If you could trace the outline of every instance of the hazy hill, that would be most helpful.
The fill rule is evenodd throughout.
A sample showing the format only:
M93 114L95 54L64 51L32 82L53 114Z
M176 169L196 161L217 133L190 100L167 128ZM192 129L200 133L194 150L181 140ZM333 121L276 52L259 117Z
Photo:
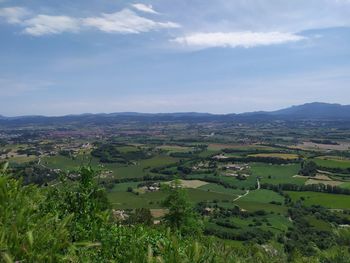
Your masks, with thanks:
M320 103L317 102L313 103L309 103L302 105L289 107L289 108L279 110L267 113L270 115L279 116L289 116L298 118L317 119L325 119L332 118L341 119L345 118L346 119L350 119L350 105L331 104L325 103Z
M190 112L176 113L142 113L132 112L89 114L71 115L55 117L35 116L30 116L8 117L0 116L0 123L4 125L9 124L17 125L30 123L35 124L52 124L77 123L81 122L88 123L109 123L121 121L137 121L144 122L163 121L167 122L178 121L190 122L221 121L254 121L277 120L341 120L350 121L350 105L331 104L315 102L291 107L274 111L267 112L263 111L238 114L217 114Z

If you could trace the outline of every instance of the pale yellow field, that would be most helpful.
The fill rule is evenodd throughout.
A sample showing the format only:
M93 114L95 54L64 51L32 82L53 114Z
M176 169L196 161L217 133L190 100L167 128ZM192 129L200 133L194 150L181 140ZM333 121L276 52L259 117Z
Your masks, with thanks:
M197 188L207 184L209 183L199 180L181 180L183 179L179 180L180 183L183 188ZM172 182L166 182L166 184L170 184Z
M168 209L150 209L151 215L155 218L160 218L164 216L168 211Z
M326 175L322 174L318 174L312 179L319 180L328 181L332 181L332 179Z
M335 186L338 186L342 184L344 182L336 181L332 181L334 180L330 181L322 180L308 179L305 183L305 185L320 184Z
M273 158L290 159L297 159L299 156L295 154L278 153L260 153L262 154L257 154L247 155L250 157L269 157Z

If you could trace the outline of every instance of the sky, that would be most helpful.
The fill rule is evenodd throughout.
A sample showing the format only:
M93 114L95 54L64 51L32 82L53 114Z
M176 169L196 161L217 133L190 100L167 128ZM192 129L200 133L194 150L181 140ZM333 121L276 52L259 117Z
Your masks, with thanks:
M350 104L350 0L157 0L153 1L91 0L0 0L0 115L10 116L27 115L45 115L52 116L83 113L138 112L187 112L236 113L260 110L272 110L314 101L346 104Z

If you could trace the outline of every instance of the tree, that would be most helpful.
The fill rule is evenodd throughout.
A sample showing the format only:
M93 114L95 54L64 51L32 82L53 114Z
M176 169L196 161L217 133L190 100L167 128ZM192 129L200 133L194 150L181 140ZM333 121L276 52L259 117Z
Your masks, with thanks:
M46 213L40 209L45 200L45 191L41 188L35 185L23 186L21 181L11 178L4 173L8 164L0 165L0 262L59 262L64 261L64 258L69 261L69 252L72 247L67 226L73 217L69 216L60 219L57 218L55 212Z
M131 214L128 220L128 223L131 224L141 224L150 226L153 225L153 219L150 209L142 208L137 208L134 213Z
M203 228L202 223L198 215L194 210L189 201L185 191L181 186L180 182L177 179L170 184L168 188L169 195L163 203L164 206L169 209L169 211L164 218L165 223L169 226L174 230L176 230L185 235L197 235L201 233Z
M97 240L100 234L100 229L104 227L108 221L108 218L110 214L108 201L104 189L99 187L95 179L96 173L93 169L85 167L76 172L79 176L77 181L70 181L67 177L63 177L60 186L54 188L50 188L44 205L42 209L48 212L55 212L61 218L71 215L73 216L69 225L71 237L73 241L93 241Z
M311 161L306 163L304 163L306 162L302 163L302 168L299 173L300 174L304 176L315 176L317 172L317 164L315 162Z

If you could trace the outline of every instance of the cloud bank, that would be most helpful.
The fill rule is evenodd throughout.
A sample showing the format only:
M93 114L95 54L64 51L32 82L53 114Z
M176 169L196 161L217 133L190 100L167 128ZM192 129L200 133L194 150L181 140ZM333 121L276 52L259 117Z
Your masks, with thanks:
M243 32L231 32L197 33L191 34L183 37L179 37L172 40L172 41L186 46L203 48L214 47L229 47L233 48L238 47L250 48L252 47L269 45L280 44L299 41L305 39L303 36L297 35L292 33L270 32L255 32L245 31Z
M22 22L23 26L25 27L23 31L26 35L27 34L34 36L38 36L50 34L57 34L65 32L78 32L80 29L80 25L79 20L66 16L54 16L42 15L38 15Z
M178 28L181 26L176 23L168 21L164 22L156 21L142 16L127 8L117 12L111 13L102 13L100 16L80 18L63 15L50 15L40 14L32 16L28 9L20 7L10 7L0 9L0 17L4 18L7 23L19 25L23 27L22 33L34 36L39 36L57 34L68 32L74 33L93 28L108 33L134 34L156 30L165 29ZM156 13L151 6L147 6L142 4L135 4L134 7L138 10L149 13Z
M110 14L103 14L98 17L94 17L86 18L82 20L83 25L93 27L99 30L110 33L114 32L119 33L137 33L146 32L154 30L170 28L178 28L181 26L179 24L172 22L159 22L140 16L131 10L129 9L124 9L122 11Z

